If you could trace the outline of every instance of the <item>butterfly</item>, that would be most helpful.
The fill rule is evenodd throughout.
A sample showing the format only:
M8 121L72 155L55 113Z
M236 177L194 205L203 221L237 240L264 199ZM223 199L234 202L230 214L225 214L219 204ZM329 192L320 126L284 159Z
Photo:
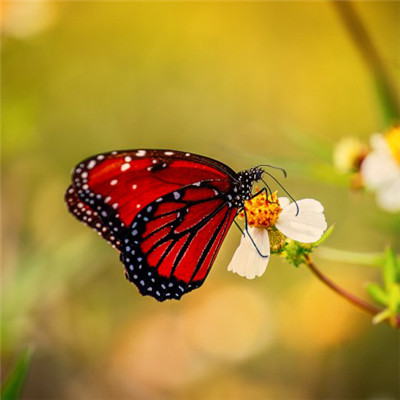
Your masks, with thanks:
M204 156L172 150L138 150L115 151L93 156L77 164L72 174L72 183L66 191L65 198L68 209L76 218L92 228L120 252L120 259L124 265L126 278L135 284L142 295L149 295L160 301L176 299L202 285L207 276L230 226L239 210L243 209L244 201L252 197L252 185L261 179L264 171L258 167L237 173L225 164Z

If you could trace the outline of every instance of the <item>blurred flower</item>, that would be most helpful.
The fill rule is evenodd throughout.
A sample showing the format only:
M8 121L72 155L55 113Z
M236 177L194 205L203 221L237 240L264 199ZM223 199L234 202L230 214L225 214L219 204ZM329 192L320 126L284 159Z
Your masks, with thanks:
M367 146L363 143L357 138L351 137L345 137L340 140L336 145L334 149L333 156L333 160L334 166L337 171L341 173L346 173L355 172L359 170L361 162L365 157L368 150Z
M371 190L376 192L377 196L377 202L382 209L392 212L396 212L400 211L400 127L395 127L388 131L386 135L378 134L374 134L371 138L371 144L372 150L361 164L361 173L365 186Z
M184 323L187 338L200 354L207 356L210 360L233 361L241 361L257 354L271 346L275 339L273 320L273 312L263 293L258 292L246 285L217 285L212 289L202 293L187 308L185 312Z
M152 312L149 316L142 318L134 318L131 323L124 325L115 338L115 342L108 369L111 380L116 381L122 390L126 391L124 398L160 398L159 393L166 390L177 390L204 375L207 371L207 366L194 350L186 333L182 313L165 310L158 312Z
M1 29L6 35L18 38L25 38L49 29L56 22L57 16L57 6L54 2L46 1L30 1L26 2L4 2L2 5L3 10L2 17L0 17Z
M278 334L283 344L288 347L303 353L310 355L323 349L332 347L336 349L345 343L357 337L370 325L368 320L354 308L350 307L339 297L329 291L317 280L300 278L293 287L286 291L277 308L277 326L279 330ZM358 287L360 278L356 273L343 269L339 272L341 279L346 286L353 287ZM297 311L293 312L294 303Z
M248 230L244 234L239 245L227 269L251 280L264 273L268 263L271 250L276 253L283 249L286 243L285 237L304 243L312 243L321 238L327 227L325 217L323 213L324 209L321 203L313 199L303 199L291 204L289 199L285 197L277 198L276 192L267 197L265 191L245 203L245 214Z

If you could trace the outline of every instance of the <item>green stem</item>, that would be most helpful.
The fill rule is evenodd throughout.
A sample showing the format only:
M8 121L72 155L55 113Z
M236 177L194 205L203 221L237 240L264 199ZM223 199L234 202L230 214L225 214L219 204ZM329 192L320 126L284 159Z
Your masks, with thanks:
M400 118L400 110L399 99L397 95L396 87L384 64L380 55L370 37L364 25L358 15L354 6L351 1L342 1L332 0L332 3L336 8L344 24L370 70L374 78L378 93L380 97L382 109L386 123L389 125Z
M305 260L307 266L314 275L327 286L342 297L360 309L374 316L378 315L382 310L365 301L350 293L340 287L335 283L323 274L316 266L309 255L305 255ZM400 329L400 316L397 316L394 324L397 329Z
M361 264L374 267L382 267L384 258L384 255L377 253L365 253L334 249L335 248L323 247L317 248L318 255L324 258L332 261L343 262L348 263Z

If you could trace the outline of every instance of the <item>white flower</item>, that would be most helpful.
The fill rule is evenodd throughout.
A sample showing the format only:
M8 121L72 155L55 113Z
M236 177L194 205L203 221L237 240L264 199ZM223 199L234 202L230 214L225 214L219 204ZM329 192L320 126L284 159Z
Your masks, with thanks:
M300 210L297 215L296 203L290 203L289 198L283 197L278 199L278 208L276 202L266 202L260 206L260 201L255 205L258 215L252 219L248 218L248 231L242 237L240 244L235 253L228 267L228 270L250 279L260 276L264 273L268 263L270 254L269 228L274 227L287 237L294 240L304 243L311 243L315 242L321 238L327 227L326 219L323 213L324 209L321 203L313 199L303 199L296 202ZM254 212L254 205L249 205L253 207Z
M345 137L340 140L336 145L334 149L333 156L333 162L335 167L338 172L343 173L348 173L353 172L358 170L360 162L365 155L367 151L367 146L361 142L358 138L350 137Z
M378 205L383 209L387 211L394 212L400 211L400 161L399 157L400 153L400 128L394 128L385 135L379 134L374 134L371 138L371 144L372 150L365 159L361 166L361 175L366 187L371 190L376 192Z

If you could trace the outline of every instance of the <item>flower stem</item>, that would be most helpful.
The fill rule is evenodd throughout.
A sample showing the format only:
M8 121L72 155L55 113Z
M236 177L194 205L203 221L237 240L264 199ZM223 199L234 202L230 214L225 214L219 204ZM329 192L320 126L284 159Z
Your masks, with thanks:
M335 283L323 274L316 266L309 255L305 255L305 260L307 266L315 276L327 286L335 292L357 307L366 312L374 316L380 313L382 310L348 292L340 287ZM395 327L400 330L400 316L396 316L395 323Z
M384 63L365 26L360 18L354 5L349 1L339 1L333 0L332 3L337 10L350 36L356 45L371 72L376 84L378 94L380 98L382 110L386 123L390 124L399 119L400 115L400 107L394 83Z

